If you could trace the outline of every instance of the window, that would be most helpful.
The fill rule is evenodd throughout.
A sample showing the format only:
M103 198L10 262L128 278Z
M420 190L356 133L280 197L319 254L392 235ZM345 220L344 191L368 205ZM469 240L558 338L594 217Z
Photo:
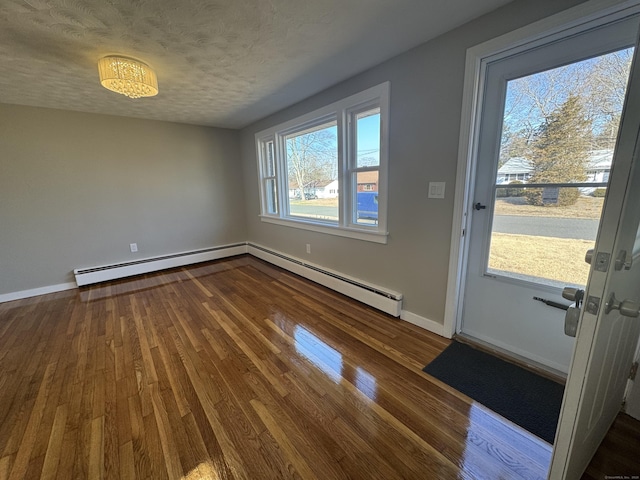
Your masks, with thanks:
M274 145L273 141L263 142L261 146L263 150L262 153L264 170L262 175L263 187L263 191L265 195L265 210L270 214L278 214L277 185L275 174L275 170Z
M387 82L285 123L256 134L256 142L260 183L261 217L263 221L382 243L386 243L386 202L387 196L389 83Z

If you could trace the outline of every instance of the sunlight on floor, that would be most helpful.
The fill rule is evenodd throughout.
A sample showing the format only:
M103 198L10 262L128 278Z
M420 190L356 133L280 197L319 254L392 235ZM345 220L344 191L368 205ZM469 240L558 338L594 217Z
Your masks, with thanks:
M518 475L524 478L538 479L542 480L546 478L551 459L552 446L543 441L527 431L480 405L472 404L468 413L469 420L465 450L460 466L461 470L471 473L479 478L509 478Z
M207 461L208 462L203 462L186 474L181 480L218 480L220 477L214 468L211 462Z

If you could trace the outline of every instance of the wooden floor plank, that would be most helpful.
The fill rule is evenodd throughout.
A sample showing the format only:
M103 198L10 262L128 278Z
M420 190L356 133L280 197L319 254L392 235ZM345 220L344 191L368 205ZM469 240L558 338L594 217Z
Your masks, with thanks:
M40 478L43 480L49 480L55 478L58 469L66 424L67 414L67 405L61 405L57 407L53 427L51 431Z
M224 479L446 479L545 478L552 447L420 370L451 342L247 255L31 298L0 304L0 478ZM624 415L619 417L585 473L585 480L640 473L640 423Z

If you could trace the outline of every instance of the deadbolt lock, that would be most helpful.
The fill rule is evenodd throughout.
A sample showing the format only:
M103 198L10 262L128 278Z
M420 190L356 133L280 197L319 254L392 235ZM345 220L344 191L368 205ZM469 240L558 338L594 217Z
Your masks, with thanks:
M589 264L591 264L593 259L594 249L588 249L585 255L585 262Z
M608 270L611 254L604 252L599 252L596 256L595 271L605 272ZM591 265L593 263L594 255L594 249L588 249L585 255L585 262Z

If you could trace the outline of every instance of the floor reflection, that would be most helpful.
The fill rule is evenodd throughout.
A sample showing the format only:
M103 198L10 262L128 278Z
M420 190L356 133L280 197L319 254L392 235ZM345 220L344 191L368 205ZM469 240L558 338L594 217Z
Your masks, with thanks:
M469 421L465 449L460 465L461 470L479 479L517 478L536 479L546 479L551 460L552 446L530 433L493 412L478 404L472 404L468 413Z
M333 382L338 383L346 381L352 384L369 399L375 400L377 395L377 383L376 378L363 368L354 364L348 360L343 358L342 354L334 348L330 346L309 330L299 325L293 326L293 338L296 351L303 356L330 378Z
M296 351L305 357L332 379L335 383L339 383L342 377L343 363L341 354L318 338L318 337L303 327L297 325L294 329L293 335Z
M201 462L201 463L186 474L181 480L218 480L220 477L214 467L211 461Z
M365 395L372 400L376 400L377 396L377 382L375 377L361 367L356 367L355 372L355 379L354 383L357 388Z

